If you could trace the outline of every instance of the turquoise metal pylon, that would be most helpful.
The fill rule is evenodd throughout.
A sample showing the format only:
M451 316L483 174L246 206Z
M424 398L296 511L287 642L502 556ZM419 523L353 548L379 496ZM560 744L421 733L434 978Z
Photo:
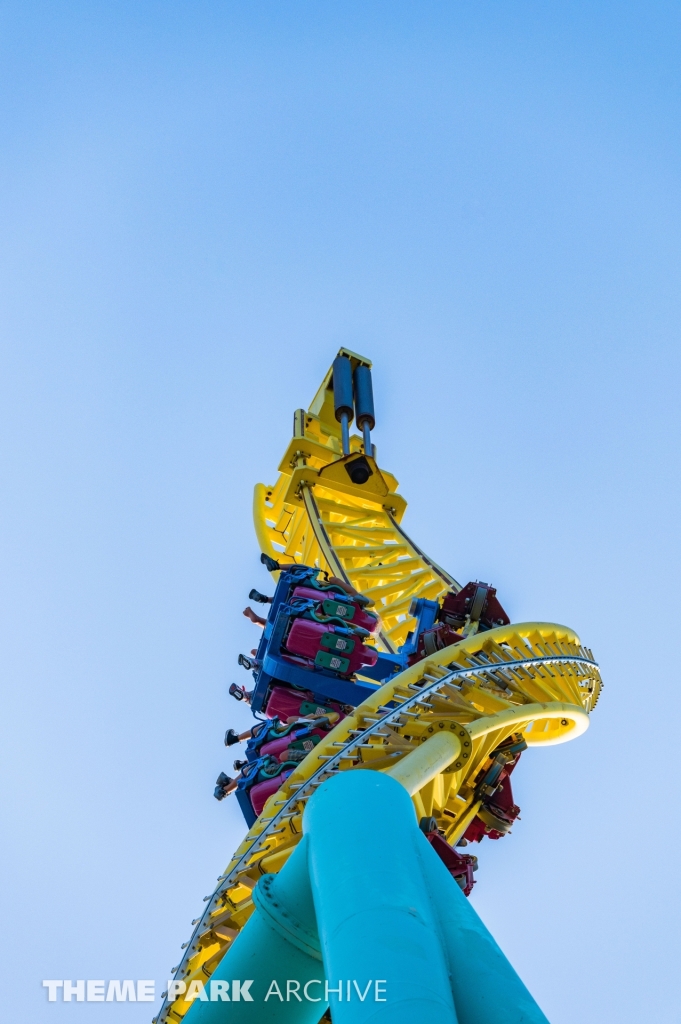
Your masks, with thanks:
M411 797L399 782L381 773L359 770L340 774L322 784L305 810L304 837L279 874L263 877L254 891L256 910L206 985L207 998L218 982L228 982L232 992L250 981L247 1000L195 1001L189 1015L189 1024L317 1024L329 1003L334 1024L410 1024L431 1019L439 1024L547 1024L546 1018L474 910L418 828ZM389 835L375 826L378 818L392 823Z

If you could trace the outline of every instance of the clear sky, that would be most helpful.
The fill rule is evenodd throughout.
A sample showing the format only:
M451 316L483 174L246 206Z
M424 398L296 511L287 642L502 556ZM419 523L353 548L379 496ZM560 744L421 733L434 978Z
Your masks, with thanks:
M504 841L482 843L475 905L554 1024L675 1024L679 1010L678 585L681 8L672 2L296 2L31 2L0 5L0 320L2 336L0 423L3 738L2 745L2 1018L34 1024L68 1021L150 1021L156 1005L47 1005L42 978L167 978L207 894L245 831L236 804L212 799L213 779L234 760L222 745L224 729L248 719L226 693L230 681L246 681L236 655L252 646L254 630L240 614L251 586L267 587L250 519L252 485L273 481L296 407L307 404L341 343L374 359L378 458L402 482L408 532L458 578L492 581L513 620L543 619L572 625L598 656L607 686L587 735L573 744L526 755L513 779L523 818Z

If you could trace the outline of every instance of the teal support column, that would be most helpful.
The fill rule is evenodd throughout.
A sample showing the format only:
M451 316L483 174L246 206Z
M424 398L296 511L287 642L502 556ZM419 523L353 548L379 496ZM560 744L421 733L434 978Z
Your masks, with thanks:
M211 981L248 982L252 1001L193 1002L187 1024L317 1024L327 1007L329 993L334 1024L413 1024L430 1019L438 1024L549 1024L546 1018L466 898L417 826L412 801L402 785L385 774L360 769L338 775L325 782L310 800L303 818L304 836L279 874L263 876L253 892L256 910L212 976Z
M450 970L453 996L460 1024L549 1024L547 1019L474 909L423 835L418 834L417 844L423 879L434 904Z
M308 843L304 837L278 875L264 875L253 892L256 909L212 975L211 982L228 981L232 992L234 980L252 981L249 991L253 1001L195 1001L186 1016L187 1024L317 1024L329 1004L324 996L326 979L318 939L307 864ZM206 994L210 999L211 983L206 981ZM273 981L281 994L281 999L273 989Z
M441 1024L457 1024L447 966L434 910L424 883L414 842L422 837L417 828L413 804L405 789L397 781L374 771L355 770L337 775L323 784L310 800L302 824L309 843L308 864L323 958L331 994L330 1003L334 1024L412 1024L426 1020Z

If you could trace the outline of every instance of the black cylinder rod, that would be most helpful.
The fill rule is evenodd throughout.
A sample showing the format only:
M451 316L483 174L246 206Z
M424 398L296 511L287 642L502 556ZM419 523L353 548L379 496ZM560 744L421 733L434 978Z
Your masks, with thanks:
M371 371L369 367L364 365L358 365L354 372L354 392L356 421L358 426L362 429L365 454L372 455L373 451L370 434L375 425L375 419Z
M338 355L334 361L333 366L333 381L334 407L336 419L341 422L342 438L342 449L344 455L348 455L350 451L349 442L349 426L353 418L353 398L352 365L349 357Z

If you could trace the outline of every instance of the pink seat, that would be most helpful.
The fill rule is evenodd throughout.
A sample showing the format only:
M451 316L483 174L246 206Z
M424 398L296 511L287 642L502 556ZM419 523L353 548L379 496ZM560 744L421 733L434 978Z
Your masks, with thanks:
M362 643L359 636L352 637L337 631L333 625L319 623L305 618L297 618L292 625L286 643L286 649L292 653L314 661L318 653L325 650L344 659L344 667L338 670L344 675L350 675L360 670L364 666L374 666L378 657L378 651ZM322 641L327 638L327 644Z
M251 802L256 815L260 815L269 797L278 790L284 781L291 773L292 769L284 772L274 778L263 781L252 786L248 791Z
M268 755L276 757L281 761L286 760L286 752L290 746L298 737L295 728L289 735L272 741L263 745L259 752L260 757ZM318 728L305 733L304 739L311 738L312 736L321 738L327 734L324 729ZM303 731L302 727L299 733Z
M338 715L339 719L345 717L340 705L331 701L320 703L314 699L309 691L298 690L285 686L272 686L265 711L268 718L278 717L283 724L291 717L322 717L329 711ZM311 706L301 711L301 707L306 704Z
M322 602L330 600L352 605L354 612L352 619L348 620L352 625L361 627L371 633L375 632L379 624L378 616L366 610L360 605L352 600L352 596L336 591L323 591L308 587L296 587L291 596L291 600L300 599L305 599L313 601L319 605L319 615L324 614L321 608Z

